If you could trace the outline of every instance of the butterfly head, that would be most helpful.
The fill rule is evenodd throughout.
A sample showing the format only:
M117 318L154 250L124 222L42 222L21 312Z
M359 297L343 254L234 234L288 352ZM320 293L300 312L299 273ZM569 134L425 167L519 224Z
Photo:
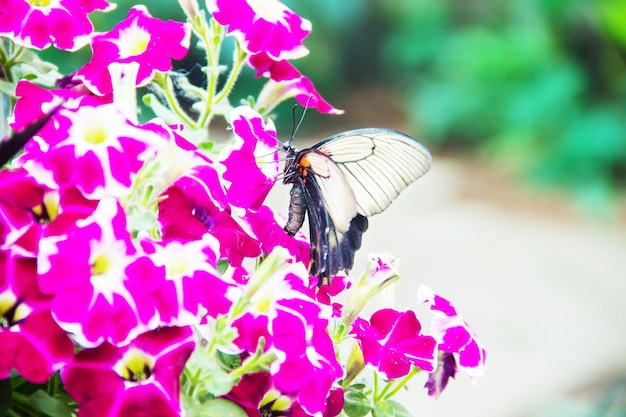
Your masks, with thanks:
M292 141L290 140L283 144L283 149L286 153L284 170L283 171L284 176L283 181L284 184L291 184L296 182L296 180L298 169L296 161L297 159L297 152L296 148L292 145Z

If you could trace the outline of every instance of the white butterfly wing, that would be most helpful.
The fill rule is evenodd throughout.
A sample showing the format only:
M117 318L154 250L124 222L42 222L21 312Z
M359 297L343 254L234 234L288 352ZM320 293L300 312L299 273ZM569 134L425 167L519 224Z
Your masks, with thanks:
M371 216L379 213L386 209L402 190L426 173L430 169L431 156L427 149L414 139L399 132L387 129L358 129L332 136L316 145L315 149L329 156L332 160L327 163L329 176L326 184L323 178L319 180L325 204L338 229L342 230L337 223L346 224L344 216L348 216L351 209L351 200L356 201L356 211L363 216ZM347 186L341 183L336 177L343 177ZM354 211L347 221L347 226L355 214ZM346 194L351 191L353 199ZM313 170L317 175L317 167ZM337 175L337 169L342 175Z
M339 165L335 164L328 156L315 150L310 150L303 154L299 162L301 166L306 167L307 176L313 175L313 178L304 177L304 181L314 181L322 198L324 207L329 214L337 231L343 234L348 230L351 221L357 213L357 204L350 185L347 180Z

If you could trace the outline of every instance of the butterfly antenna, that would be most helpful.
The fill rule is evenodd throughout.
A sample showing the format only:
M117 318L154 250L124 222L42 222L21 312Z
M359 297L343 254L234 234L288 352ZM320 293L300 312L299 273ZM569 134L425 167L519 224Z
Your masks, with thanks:
M289 140L287 143L288 146L290 146L294 139L295 135L299 129L306 115L306 113L309 107L309 104L313 96L309 96L306 104L298 122L296 123L296 110L299 104L295 104L292 108L292 117L293 123L292 132Z

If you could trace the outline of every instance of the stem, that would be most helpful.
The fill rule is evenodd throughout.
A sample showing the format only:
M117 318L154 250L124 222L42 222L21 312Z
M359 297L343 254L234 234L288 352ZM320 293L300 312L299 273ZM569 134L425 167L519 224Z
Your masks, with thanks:
M167 102L172 110L185 124L196 128L196 124L187 114L181 107L178 101L175 96L173 83L168 72L163 77L158 83L165 95Z
M236 48L233 59L233 65L232 69L224 86L214 101L214 105L218 103L228 96L232 90L236 81L239 76L244 62L248 54L240 47L239 43L235 43L235 48Z
M388 399L392 397L404 387L413 376L420 372L419 368L413 366L408 374L394 384L392 383L388 384L383 391L380 396L379 400L384 400ZM395 387L391 390L388 389L395 385Z
M375 401L378 397L379 385L379 378L378 373L374 373L374 396L373 394Z
M212 18L209 25L210 30L198 34L206 46L207 68L207 83L205 108L198 120L197 126L201 128L205 126L210 120L216 92L218 78L220 73L219 68L219 57L222 40L224 36L224 28ZM211 33L211 38L207 37L207 32Z
M254 372L264 367L268 364L274 361L276 358L275 354L270 352L265 353L257 356L256 355L248 358L241 365L241 366L229 372L229 376L234 378L238 378L248 373Z

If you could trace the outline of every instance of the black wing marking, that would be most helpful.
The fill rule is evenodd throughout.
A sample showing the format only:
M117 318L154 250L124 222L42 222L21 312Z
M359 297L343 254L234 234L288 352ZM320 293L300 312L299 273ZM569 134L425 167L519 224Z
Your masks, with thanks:
M381 212L386 209L402 190L427 172L430 168L431 156L427 149L414 139L402 133L387 129L368 128L349 131L332 136L315 145L313 149L329 156L343 174L356 200L358 213L365 216L370 216Z
M20 151L31 138L39 132L39 131L57 111L62 105L58 105L49 112L40 117L30 124L25 127L20 131L15 133L11 136L8 136L2 139L0 143L0 167L4 166L7 162L17 155Z
M311 248L311 263L309 267L309 273L320 278L320 284L329 282L329 278L341 271L349 271L353 266L355 252L361 247L361 238L368 226L367 218L357 213L352 219L345 233L340 232L336 227L324 203L317 177L309 176L294 187L302 187L306 201L309 224Z

